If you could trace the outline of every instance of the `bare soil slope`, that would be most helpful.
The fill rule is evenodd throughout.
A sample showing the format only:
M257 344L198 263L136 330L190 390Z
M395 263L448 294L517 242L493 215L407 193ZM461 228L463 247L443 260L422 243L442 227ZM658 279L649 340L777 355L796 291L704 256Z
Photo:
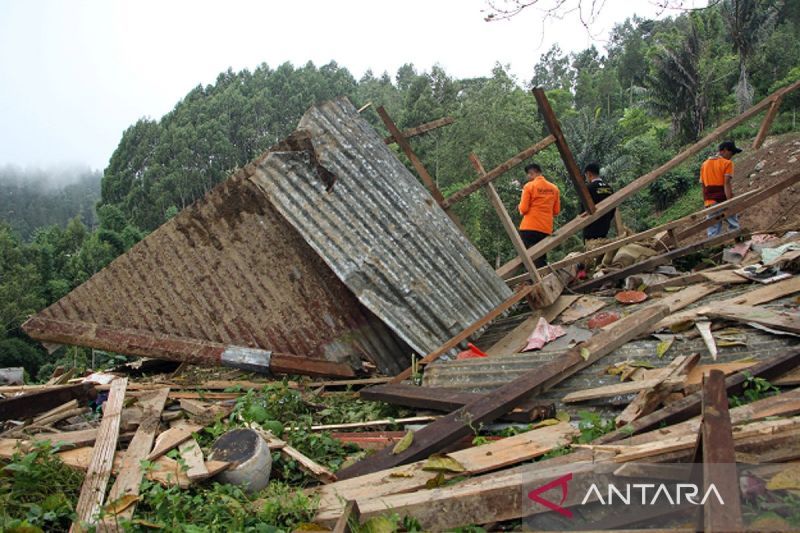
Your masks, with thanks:
M772 185L788 177L793 173L800 171L800 133L794 132L767 138L761 149L753 151L748 149L735 158L734 194L741 194L756 187ZM763 230L789 227L800 228L800 184L796 184L782 192L746 210L740 217L743 227L748 230Z

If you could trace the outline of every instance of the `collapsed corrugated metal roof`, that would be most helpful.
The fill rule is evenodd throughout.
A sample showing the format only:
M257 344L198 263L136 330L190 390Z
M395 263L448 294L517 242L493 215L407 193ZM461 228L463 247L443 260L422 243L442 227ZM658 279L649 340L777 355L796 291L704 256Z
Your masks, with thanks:
M36 315L23 326L30 336L39 340L114 350L110 339L126 336L125 353L158 357L158 343L172 338L254 348L336 362L370 359L382 372L395 373L408 365L409 346L420 352L430 351L499 304L511 292L481 256L345 98L312 108L301 121L300 134L311 141L311 151L284 143L246 169L235 174L55 304ZM164 337L144 348L140 341L147 333Z
M272 152L258 165L253 179L268 195L270 200L364 304L419 353L428 353L497 306L511 292L477 250L456 227L426 190L389 149L375 130L364 120L345 97L311 108L302 118L298 129L310 133L316 161L311 163L307 152ZM317 167L324 167L325 176Z

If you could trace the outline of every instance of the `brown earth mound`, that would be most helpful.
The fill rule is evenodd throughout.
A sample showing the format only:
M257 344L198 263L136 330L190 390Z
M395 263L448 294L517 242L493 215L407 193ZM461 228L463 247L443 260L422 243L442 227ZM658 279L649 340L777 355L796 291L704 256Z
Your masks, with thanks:
M792 173L800 171L800 133L794 132L768 138L759 150L754 151L747 149L735 159L734 194L741 194L756 187L770 186L789 177ZM746 210L740 217L743 227L748 230L763 230L783 228L800 228L800 184L796 184L782 192Z

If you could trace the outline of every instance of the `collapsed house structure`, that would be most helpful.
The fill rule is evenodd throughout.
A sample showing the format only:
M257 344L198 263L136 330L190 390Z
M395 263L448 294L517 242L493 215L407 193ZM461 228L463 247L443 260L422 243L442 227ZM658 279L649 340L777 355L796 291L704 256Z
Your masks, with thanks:
M195 363L234 362L244 368L351 378L359 360L373 363L386 377L309 383L308 388L364 387L359 396L424 411L408 423L428 422L412 432L383 436L384 448L334 473L272 435L264 434L268 445L300 463L321 485L307 490L320 500L315 523L348 532L348 521L363 521L391 512L415 518L425 529L444 530L468 524L490 524L553 512L553 506L527 500L523 487L550 486L559 478L592 479L600 470L624 477L655 477L634 461L703 463L699 485L719 487L730 506L721 509L712 502L701 507L706 530L727 531L743 529L738 473L708 465L795 461L800 455L800 396L797 389L731 408L726 397L742 393L755 378L783 387L799 386L800 276L800 235L787 229L762 238L737 231L697 241L706 228L800 183L798 171L707 209L574 255L537 270L535 260L747 119L769 110L752 147L760 149L784 95L800 87L799 81L777 92L597 205L592 203L543 91L533 91L551 135L488 172L475 155L470 158L479 176L460 191L445 199L411 148L407 138L435 126L400 132L382 108L377 108L392 137L382 140L343 98L309 109L295 134L209 193L59 302L27 321L24 328L33 338ZM176 463L162 454L190 437L206 413L228 408L215 402L237 398L244 392L220 392L233 382L182 384L165 377L143 385L120 378L95 388L112 390L103 420L92 435L60 434L78 449L59 452L66 463L89 470L78 518L91 523L106 494L95 481L121 472L107 500L137 491L142 475L160 483L190 486L232 465L188 452L193 468L170 479ZM587 212L526 251L491 182L550 144L556 144ZM494 272L462 234L448 209L481 188L487 193L519 255ZM61 388L40 387L38 410L23 406L24 396L0 400L0 416L19 421L12 439L0 440L0 457L40 436L21 437L28 427L53 419L68 402L84 402L92 385L81 380ZM149 444L129 448L122 465L112 463L126 387L145 403L136 435L147 433ZM729 263L685 273L668 267L670 261L702 249L730 243L742 239ZM575 265L624 250L633 244L650 250L643 256L606 269L595 278L570 284ZM574 406L588 404L613 422L614 430L578 443ZM522 433L472 448L469 437L497 420L525 425ZM158 431L167 399L177 399L193 425ZM562 327L564 336L534 354L521 353L535 336L553 326ZM474 359L440 360L472 338L486 352ZM427 192L385 145L395 141L411 160ZM620 303L617 286L631 283L643 296L636 303ZM312 430L382 428L402 421L382 420ZM601 527L618 529L636 522L635 516L606 516ZM564 493L558 508L585 509L578 495ZM531 311L506 319L501 315L525 299ZM754 474L773 481L781 469L758 467ZM137 462L144 457L155 461L155 468L143 473ZM238 380L239 388L256 389L264 381ZM559 449L570 454L531 462ZM421 387L406 380L422 373ZM721 327L741 323L747 332ZM337 436L358 443L359 434ZM410 351L424 356L411 364Z

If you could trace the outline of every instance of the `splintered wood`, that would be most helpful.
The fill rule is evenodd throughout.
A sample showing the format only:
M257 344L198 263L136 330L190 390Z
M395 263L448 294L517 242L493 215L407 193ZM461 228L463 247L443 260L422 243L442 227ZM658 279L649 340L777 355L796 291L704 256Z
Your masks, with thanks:
M119 431L120 420L128 378L115 379L105 404L103 418L98 433L97 440L92 453L91 459L76 507L76 518L72 525L70 531L79 532L89 530L96 520L105 500L105 493L107 484L111 475Z

